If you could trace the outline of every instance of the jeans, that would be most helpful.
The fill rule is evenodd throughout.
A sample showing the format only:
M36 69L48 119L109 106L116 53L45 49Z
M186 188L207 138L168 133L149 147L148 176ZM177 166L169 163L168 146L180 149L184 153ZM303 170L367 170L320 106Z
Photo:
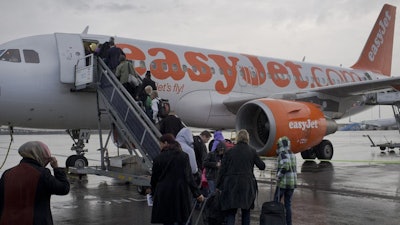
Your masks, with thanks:
M278 201L278 189L279 191L279 203L282 199L283 196L284 198L284 204L286 212L286 224L288 225L292 225L292 217L291 206L292 198L294 191L294 189L286 189L277 187L276 192L275 190L274 200L277 201Z
M227 210L226 223L227 221L226 225L235 225L235 218L237 210L238 209L229 209L231 210ZM250 225L250 209L241 209L242 223L242 225Z
M210 179L211 180L208 180L209 195L212 195L215 191L216 190L215 181Z

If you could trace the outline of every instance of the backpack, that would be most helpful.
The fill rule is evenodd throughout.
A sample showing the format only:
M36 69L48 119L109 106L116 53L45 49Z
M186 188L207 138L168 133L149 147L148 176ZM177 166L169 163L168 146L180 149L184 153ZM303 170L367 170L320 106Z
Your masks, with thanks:
M157 116L160 118L165 118L170 112L170 108L169 101L167 99L163 99L159 98L158 101L158 112Z

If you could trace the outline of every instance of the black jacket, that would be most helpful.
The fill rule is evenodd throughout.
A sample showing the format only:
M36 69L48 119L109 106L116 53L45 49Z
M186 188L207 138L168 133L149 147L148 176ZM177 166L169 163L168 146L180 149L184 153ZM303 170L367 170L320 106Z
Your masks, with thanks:
M242 142L238 142L238 144L225 152L219 173L216 186L221 192L221 206L222 210L234 209L235 208L248 209L252 208L258 189L256 180L253 172L255 164L261 170L265 170L265 164L257 154L255 149L251 147L246 143Z
M60 168L55 168L53 177L50 170L42 166L34 160L25 158L21 160L19 165L5 171L2 176L0 182L0 224L39 225L49 225L53 224L52 216L50 208L50 198L52 194L61 195L65 195L69 193L70 185L67 179L65 171Z
M168 150L164 150L154 159L151 180L151 186L153 198L153 205L152 210L151 223L163 223L186 222L190 214L192 198L200 196L200 192L193 178L189 162L189 158L187 154L181 150L170 149Z

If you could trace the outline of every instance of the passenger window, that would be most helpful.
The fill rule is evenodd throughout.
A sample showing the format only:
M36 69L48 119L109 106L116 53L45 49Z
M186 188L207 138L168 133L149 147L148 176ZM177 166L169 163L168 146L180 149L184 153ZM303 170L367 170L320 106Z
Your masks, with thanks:
M21 62L21 60L20 53L18 49L8 49L0 58L0 60L4 61L15 62Z
M40 63L39 56L37 52L33 50L24 50L26 49L23 50L24 58L26 63Z

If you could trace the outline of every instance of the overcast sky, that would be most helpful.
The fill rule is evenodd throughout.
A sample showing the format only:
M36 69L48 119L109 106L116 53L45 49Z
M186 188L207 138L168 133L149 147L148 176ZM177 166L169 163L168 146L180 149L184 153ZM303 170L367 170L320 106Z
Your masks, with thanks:
M357 60L382 7L386 3L400 7L400 0L289 0L280 1L264 0L203 0L199 1L187 0L69 0L14 0L2 2L0 10L0 27L2 31L0 37L0 43L26 36L58 32L73 33L80 33L89 24L89 33L110 35L215 49L295 60L301 60L304 56L306 61L324 64L350 66ZM395 29L392 74L400 76L400 31L399 12L397 12L397 23Z

